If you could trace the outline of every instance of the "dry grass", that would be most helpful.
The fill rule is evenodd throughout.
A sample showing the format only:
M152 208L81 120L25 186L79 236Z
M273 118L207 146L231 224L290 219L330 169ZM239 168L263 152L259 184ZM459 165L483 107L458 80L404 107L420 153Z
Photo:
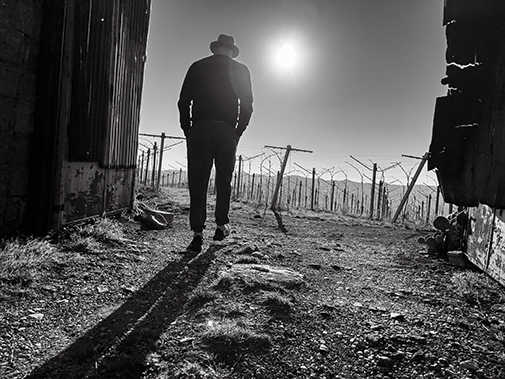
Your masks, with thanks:
M490 294L494 293L495 282L483 273L468 271L461 272L454 273L451 279L457 293L466 301L471 304L475 303L488 302L490 299Z
M184 362L181 368L178 369L176 373L176 377L182 379L218 379L219 377L216 371L209 367L204 367L198 363L190 362ZM173 376L167 376L167 378L171 377Z
M77 230L77 234L83 237L91 237L97 241L107 244L122 243L126 241L124 234L122 226L120 223L114 220L105 218L99 218L95 223L86 225L78 228Z
M70 233L69 237L63 244L64 248L69 251L90 254L98 254L104 250L104 245L111 245L124 244L127 240L124 235L124 232L121 224L115 220L104 218L100 218L96 222L89 224L75 227Z
M286 315L291 312L293 308L293 304L291 300L287 297L278 292L264 292L260 295L260 299L263 304L270 308L271 311L277 313Z
M247 328L244 324L239 321L231 320L224 320L222 321L210 321L205 325L205 329L202 338L212 352L219 355L233 355L249 351L267 349L272 343L269 335L257 333Z
M49 267L55 257L57 249L46 240L42 239L29 238L25 241L17 239L11 241L2 242L2 248L0 251L0 280L12 283L18 283L25 284L30 282L38 276L38 270Z
M206 303L211 302L218 298L219 294L216 291L204 288L197 288L193 293L188 303L192 306L200 306Z

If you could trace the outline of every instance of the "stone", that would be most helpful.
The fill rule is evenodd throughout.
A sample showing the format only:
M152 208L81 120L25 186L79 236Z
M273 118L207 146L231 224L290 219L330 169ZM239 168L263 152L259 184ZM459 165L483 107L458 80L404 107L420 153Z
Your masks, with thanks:
M235 277L238 277L246 280L249 278L255 278L280 285L288 288L300 286L304 283L304 276L301 274L289 268L279 267L263 264L250 264L246 265L240 264L234 264L229 269L224 272L225 276L227 273Z

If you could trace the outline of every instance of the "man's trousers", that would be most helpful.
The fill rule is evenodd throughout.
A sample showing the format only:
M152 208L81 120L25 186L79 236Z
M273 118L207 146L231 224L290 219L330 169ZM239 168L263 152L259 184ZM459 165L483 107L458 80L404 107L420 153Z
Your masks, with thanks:
M207 192L212 166L215 165L216 206L215 211L215 220L217 225L221 226L229 223L229 213L231 194L231 185L236 157L237 139L235 129L226 122L211 120L207 120L194 123L187 136L188 181L190 196L190 228L195 232L202 232L205 227L207 212Z

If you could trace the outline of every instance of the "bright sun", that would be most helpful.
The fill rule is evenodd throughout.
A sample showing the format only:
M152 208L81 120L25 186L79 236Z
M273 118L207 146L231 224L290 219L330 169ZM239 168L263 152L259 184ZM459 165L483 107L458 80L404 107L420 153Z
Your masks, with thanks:
M278 52L277 57L278 62L281 66L285 67L289 67L293 65L295 61L295 54L293 46L289 44L285 44Z

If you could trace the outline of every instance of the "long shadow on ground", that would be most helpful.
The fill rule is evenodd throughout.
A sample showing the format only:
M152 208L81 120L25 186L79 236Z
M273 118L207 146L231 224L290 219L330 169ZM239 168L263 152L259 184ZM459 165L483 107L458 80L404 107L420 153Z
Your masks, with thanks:
M191 291L198 285L221 246L211 245L208 250L197 255L186 255L179 261L170 264L161 271L141 289L133 295L118 309L59 354L31 372L25 379L119 378L139 378L145 369L145 357L153 351L157 340L171 322L181 313Z

